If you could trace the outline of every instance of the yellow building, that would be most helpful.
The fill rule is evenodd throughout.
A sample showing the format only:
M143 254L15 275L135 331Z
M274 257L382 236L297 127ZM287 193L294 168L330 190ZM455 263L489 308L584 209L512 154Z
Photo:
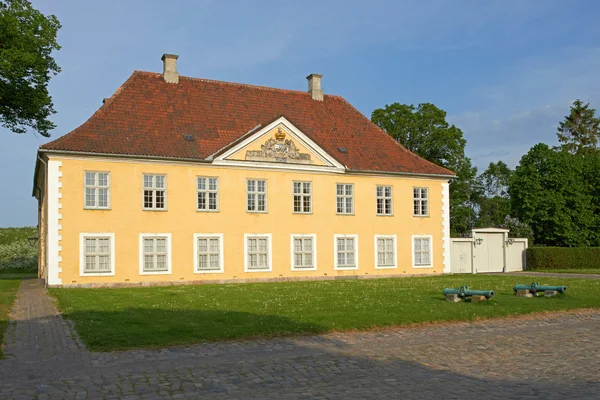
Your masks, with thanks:
M454 174L409 152L339 96L323 95L320 74L308 76L308 93L178 76L176 65L177 56L165 54L163 74L136 71L88 121L70 133L40 147L34 176L34 194L39 202L40 257L39 274L49 286L70 286L308 279L322 279L444 273L450 270L448 183Z

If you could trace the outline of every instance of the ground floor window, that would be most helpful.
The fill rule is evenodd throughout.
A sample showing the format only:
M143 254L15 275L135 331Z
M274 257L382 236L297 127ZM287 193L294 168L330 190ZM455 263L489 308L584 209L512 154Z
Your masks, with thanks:
M358 235L342 234L344 235L334 235L335 255L334 263L335 269L358 269Z
M413 268L425 268L432 267L432 250L431 243L432 239L431 236L413 236Z
M205 272L223 272L223 234L195 234L194 236L196 253L195 251L195 271L200 273Z
M291 254L292 270L299 270L316 269L316 234L303 234L301 235L291 235Z
M140 274L166 274L171 273L171 235L166 233L164 234L140 234Z
M110 233L80 233L80 248L81 258L80 275L114 275L114 234Z
M381 235L375 235L374 245L375 247L375 262L376 268L396 268L396 236L394 235L387 236Z
M271 271L271 234L245 234L245 268L246 272L253 271Z

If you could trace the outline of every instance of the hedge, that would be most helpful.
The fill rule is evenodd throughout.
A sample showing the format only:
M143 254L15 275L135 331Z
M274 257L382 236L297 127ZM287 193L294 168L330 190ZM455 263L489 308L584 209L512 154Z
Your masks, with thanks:
M38 256L37 253L38 247L29 245L27 238L37 235L36 228L25 227L27 228L0 228L0 272L8 271L11 272L18 271L22 272L29 271L37 271Z
M600 269L600 247L531 247L526 250L527 260L527 270L568 269Z

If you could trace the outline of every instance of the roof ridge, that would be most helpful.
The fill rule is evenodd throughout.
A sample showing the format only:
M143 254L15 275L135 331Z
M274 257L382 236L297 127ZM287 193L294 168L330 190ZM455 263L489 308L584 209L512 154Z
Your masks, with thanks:
M295 90L289 89L279 88L261 85L257 85L235 82L219 80L203 78L195 77L184 76L180 75L180 79L190 80L195 81L200 81L210 83L214 83L258 89L272 91L278 91L288 93L293 93L309 95L311 94L307 91ZM161 76L160 73L138 70L133 71L135 72L144 74L148 74L156 76ZM324 96L334 98L343 99L340 95L324 94Z
M399 146L402 151L409 154L414 158L421 159L431 164L444 169L452 173L453 174L457 174L453 171L452 171L446 167L437 164L429 160L428 160L412 151L408 149L397 140L395 139L382 128L373 122L361 112L345 99L341 96L341 100L347 104L350 108L356 112L374 126L388 138L397 146Z

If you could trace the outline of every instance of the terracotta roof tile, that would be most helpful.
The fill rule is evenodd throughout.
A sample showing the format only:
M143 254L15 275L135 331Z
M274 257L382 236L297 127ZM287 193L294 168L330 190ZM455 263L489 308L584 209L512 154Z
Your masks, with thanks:
M454 173L411 153L369 120L340 96L325 95L323 101L314 101L308 92L295 91L185 77L181 77L178 84L165 83L161 74L137 71L85 123L68 134L41 146L42 150L52 150L192 159L204 159L224 148L259 124L264 126L282 115L342 164L351 170L450 175ZM193 141L186 140L183 135L193 135ZM339 147L346 147L347 153L339 152Z

